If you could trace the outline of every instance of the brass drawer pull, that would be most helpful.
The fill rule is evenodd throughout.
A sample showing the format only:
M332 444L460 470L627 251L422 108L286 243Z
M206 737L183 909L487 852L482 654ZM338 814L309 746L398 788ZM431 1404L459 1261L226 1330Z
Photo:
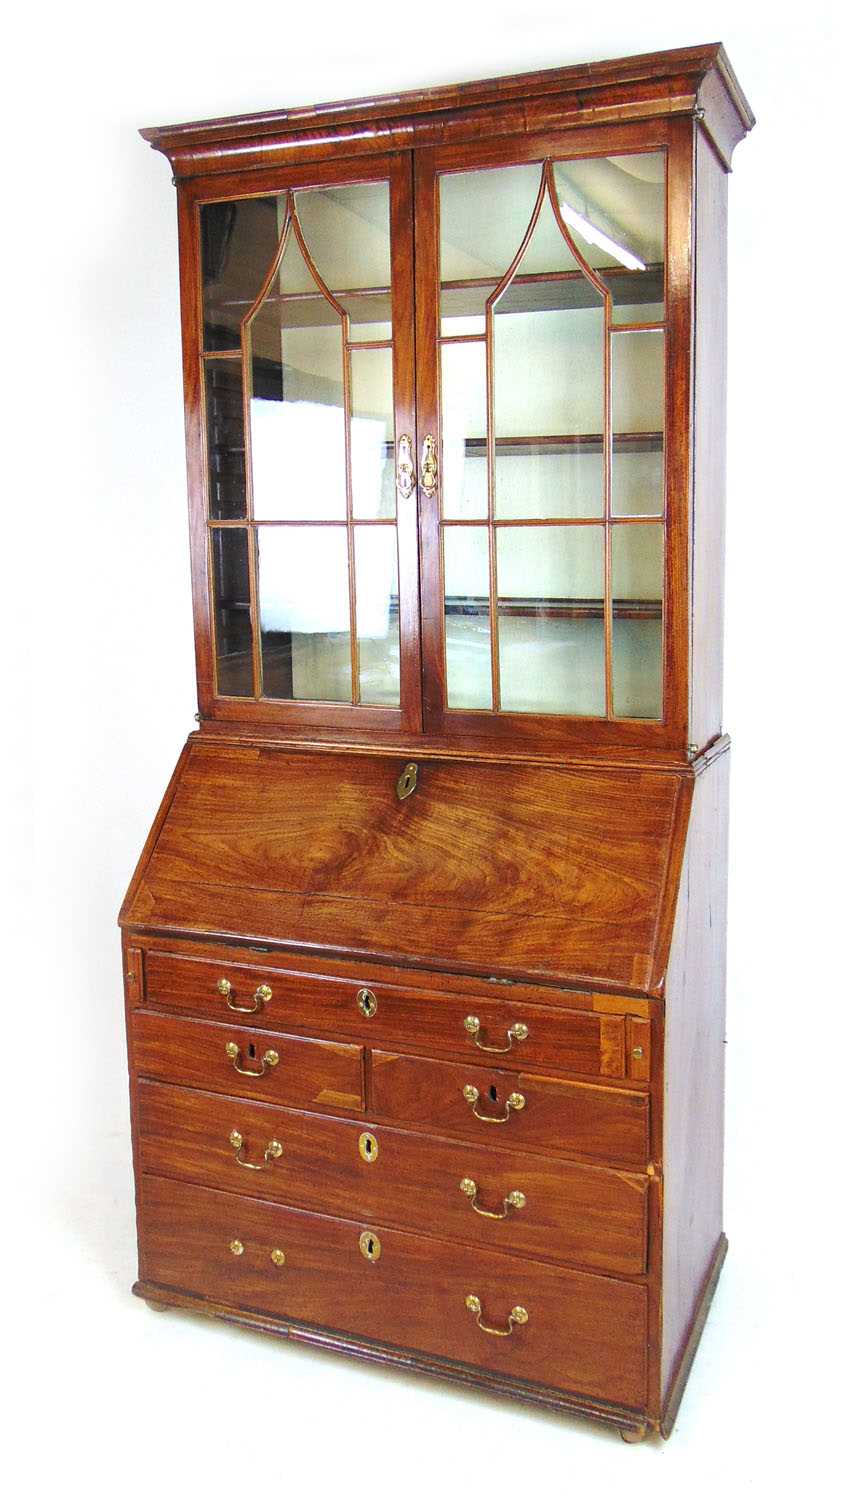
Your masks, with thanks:
M478 1120L488 1123L506 1123L509 1119L512 1111L520 1111L525 1107L526 1101L525 1096L518 1092L512 1092L505 1102L505 1113L492 1115L482 1113L478 1110L477 1105L481 1092L473 1084L467 1084L462 1089L463 1096L470 1106L473 1114Z
M528 1311L520 1305L513 1307L508 1317L508 1328L501 1328L485 1323L482 1316L482 1305L480 1299L471 1293L465 1300L465 1307L475 1316L477 1325L482 1331L493 1336L506 1337L511 1335L516 1325L525 1325L528 1321Z
M249 1005L239 1005L232 1002L232 984L227 978L221 978L217 983L218 992L226 999L227 1006L231 1011L239 1013L252 1014L262 1009L264 1004L272 998L272 991L270 987L264 984L258 986L253 995L253 1003Z
M244 1140L242 1134L234 1129L229 1136L229 1142L236 1152L235 1160L238 1165L247 1169L259 1171L270 1165L283 1154L283 1145L278 1141L273 1139L268 1142L264 1153L264 1161L260 1163L253 1163L243 1159Z
M279 1062L279 1053L274 1049L267 1049L261 1057L261 1067L257 1069L246 1068L241 1065L243 1060L242 1053L236 1042L231 1041L226 1044L225 1051L227 1057L232 1060L235 1071L244 1076L258 1078L264 1075L267 1069L277 1066Z
M524 1041L528 1036L528 1026L522 1022L514 1022L507 1032L507 1044L503 1047L487 1045L479 1039L482 1032L481 1023L478 1017L469 1014L464 1021L464 1028L473 1038L478 1049L489 1053L506 1053L511 1051L514 1042Z
M503 1200L503 1206L502 1211L487 1210L479 1206L477 1200L478 1190L476 1182L471 1178L466 1177L460 1180L459 1188L470 1200L471 1208L481 1216L491 1219L503 1220L508 1217L509 1209L520 1210L526 1206L526 1196L521 1190L517 1189L510 1191Z

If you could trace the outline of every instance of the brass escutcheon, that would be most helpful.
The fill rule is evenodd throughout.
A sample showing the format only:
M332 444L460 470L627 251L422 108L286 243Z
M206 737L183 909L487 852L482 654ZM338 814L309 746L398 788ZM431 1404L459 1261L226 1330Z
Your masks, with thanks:
M375 1162L379 1154L379 1146L376 1137L369 1130L361 1133L358 1139L358 1147L359 1153L363 1160L369 1163Z
M401 434L397 442L396 451L396 487L401 499L408 500L413 494L416 482L414 467L411 436L407 434Z
M234 1256L241 1256L244 1252L244 1245L238 1238L230 1240L229 1245L229 1249Z
M397 782L396 793L399 800L404 800L411 796L416 789L418 776L418 765L414 762L408 762L404 768Z
M275 1248L271 1250L270 1257L273 1264L280 1267L284 1265L286 1261L285 1252L279 1248Z
M432 434L427 434L423 440L420 473L420 490L426 497L431 499L437 491L438 477L438 468L435 439Z
M358 990L356 998L357 1007L363 1016L370 1018L376 1013L378 1006L377 998L372 990L368 988L362 988Z
M381 1243L377 1235L370 1231L364 1230L359 1238L359 1247L363 1256L370 1262L375 1262L381 1257Z

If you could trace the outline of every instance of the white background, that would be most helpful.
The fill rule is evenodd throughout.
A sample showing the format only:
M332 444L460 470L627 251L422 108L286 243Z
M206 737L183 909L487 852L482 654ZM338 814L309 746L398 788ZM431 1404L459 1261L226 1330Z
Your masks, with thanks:
M839 6L603 0L603 5L428 0L425 4L148 3L133 7L82 4L17 8L4 33L2 296L6 329L0 613L7 769L3 966L3 1344L10 1429L2 1450L14 1498L79 1488L89 1497L291 1495L517 1496L642 1495L829 1493L842 1462L835 1418L844 1247L834 1211L841 1194L842 939L843 239L842 87ZM195 709L182 445L175 200L166 163L136 137L141 125L347 97L660 49L722 38L760 122L736 153L730 196L729 506L726 725L734 736L730 922L727 1227L732 1249L672 1442L629 1449L613 1434L171 1314L157 1318L128 1293L135 1271L117 908Z

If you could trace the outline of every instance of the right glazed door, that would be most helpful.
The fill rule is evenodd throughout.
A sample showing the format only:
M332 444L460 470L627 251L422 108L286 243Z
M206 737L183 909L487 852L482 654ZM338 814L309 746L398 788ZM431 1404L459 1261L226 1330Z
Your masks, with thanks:
M667 150L604 130L601 152L593 136L498 143L481 148L437 148L417 153L417 340L423 581L424 696L427 726L449 733L528 737L605 735L649 739L665 725L667 585Z

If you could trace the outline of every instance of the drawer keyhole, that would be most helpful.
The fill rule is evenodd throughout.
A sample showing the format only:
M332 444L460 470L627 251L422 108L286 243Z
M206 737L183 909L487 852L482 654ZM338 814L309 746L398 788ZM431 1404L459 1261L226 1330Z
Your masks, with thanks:
M363 1231L359 1238L359 1247L363 1256L370 1262L374 1262L378 1260L381 1254L381 1243L377 1235L369 1231Z
M359 1153L364 1161L370 1163L375 1162L379 1154L379 1146L376 1138L370 1131L365 1131L359 1136L358 1145Z
M489 1096L492 1101L496 1102L498 1096L496 1086L491 1085L489 1089Z
M247 1049L247 1055L250 1059L254 1060L257 1055L256 1046L254 1042L249 1042Z

